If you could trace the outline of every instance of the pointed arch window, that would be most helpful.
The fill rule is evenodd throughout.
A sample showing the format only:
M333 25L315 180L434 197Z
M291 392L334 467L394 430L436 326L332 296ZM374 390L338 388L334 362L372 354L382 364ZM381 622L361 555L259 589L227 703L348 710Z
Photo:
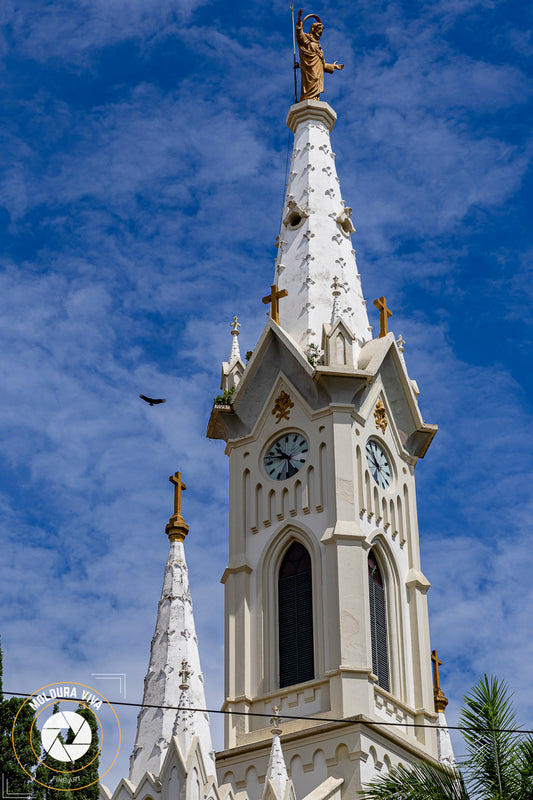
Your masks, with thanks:
M311 558L305 547L299 542L294 542L289 548L280 566L278 582L279 634L279 663L280 687L303 682L314 678L313 614L312 607L312 579Z
M372 657L372 669L378 680L378 685L389 692L390 690L388 650L386 601L385 590L380 570L374 554L371 549L368 558L369 592L370 600L370 614Z

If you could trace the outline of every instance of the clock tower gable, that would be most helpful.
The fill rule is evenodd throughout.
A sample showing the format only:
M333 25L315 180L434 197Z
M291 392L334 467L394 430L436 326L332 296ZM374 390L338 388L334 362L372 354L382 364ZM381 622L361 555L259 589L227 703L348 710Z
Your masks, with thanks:
M243 376L237 387L230 407L220 407L214 406L207 431L208 438L221 438L227 441L253 435L260 418L267 415L267 405L274 403L279 380L280 373L299 395L311 413L329 404L329 396L325 387L318 384L314 379L315 371L300 348L282 328L270 319L247 365ZM291 412L288 408L289 417L283 415L280 421L288 421Z

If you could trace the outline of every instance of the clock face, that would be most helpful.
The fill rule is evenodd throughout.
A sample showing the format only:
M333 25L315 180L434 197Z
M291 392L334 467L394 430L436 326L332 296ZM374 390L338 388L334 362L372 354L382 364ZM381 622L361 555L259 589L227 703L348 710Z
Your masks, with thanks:
M269 477L275 480L284 480L293 476L299 471L307 459L308 451L308 444L304 436L298 433L287 433L278 439L269 449L264 457L264 463L265 469Z
M382 489L389 489L392 479L392 471L384 451L377 442L373 440L368 440L366 447L366 455L368 464L371 474L374 479Z

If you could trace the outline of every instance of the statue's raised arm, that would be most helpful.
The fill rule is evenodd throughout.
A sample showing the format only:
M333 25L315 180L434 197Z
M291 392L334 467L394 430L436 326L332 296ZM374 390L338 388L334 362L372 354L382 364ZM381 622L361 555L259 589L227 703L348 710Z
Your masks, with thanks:
M301 88L300 101L307 100L320 100L320 95L324 90L324 72L333 73L335 69L341 70L345 64L338 64L335 60L332 64L326 63L319 41L323 33L324 27L319 16L315 14L309 14L302 20L303 10L299 8L296 25L296 36L299 53L301 73ZM316 21L312 23L309 33L305 33L303 28L305 21L311 18Z

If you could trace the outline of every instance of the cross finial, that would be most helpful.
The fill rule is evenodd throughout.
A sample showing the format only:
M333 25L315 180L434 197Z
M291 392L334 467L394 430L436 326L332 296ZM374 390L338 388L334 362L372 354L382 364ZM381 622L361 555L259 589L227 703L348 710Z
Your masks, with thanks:
M387 307L386 298L382 296L374 301L374 305L380 312L380 329L379 338L382 338L386 336L388 332L388 318L393 315L391 310Z
M271 292L269 295L262 298L262 302L266 304L270 303L271 307L270 312L271 319L279 325L279 299L288 295L288 291L286 289L278 291L278 287L276 283L271 286Z
M333 290L332 294L335 296L336 295L340 295L340 289L341 285L338 276L335 276L331 285L331 287Z
M181 679L181 683L179 687L181 691L188 690L189 688L189 680L191 673L189 665L186 659L182 660L181 668L178 674Z
M431 658L433 666L434 697L435 709L437 713L444 711L448 703L448 699L445 696L441 688L440 683L439 666L442 666L442 661L438 658L438 654L437 650L433 650L431 654Z
M239 335L239 331L238 328L242 327L238 321L238 317L234 315L233 321L231 324L232 329L231 334L235 336L235 335L238 336Z
M169 481L174 485L174 515L177 515L181 516L181 491L187 489L186 485L181 481L181 472L176 472L175 474L169 477Z
M273 715L270 720L270 724L273 726L271 730L272 734L276 735L280 735L282 732L281 727L280 729L281 719L279 713L280 708L277 706L272 706Z
M181 472L177 472L168 479L174 486L174 513L170 518L165 530L171 541L178 540L182 542L187 534L189 529L185 522L181 513L181 494L182 490L186 490L186 485L181 481Z

